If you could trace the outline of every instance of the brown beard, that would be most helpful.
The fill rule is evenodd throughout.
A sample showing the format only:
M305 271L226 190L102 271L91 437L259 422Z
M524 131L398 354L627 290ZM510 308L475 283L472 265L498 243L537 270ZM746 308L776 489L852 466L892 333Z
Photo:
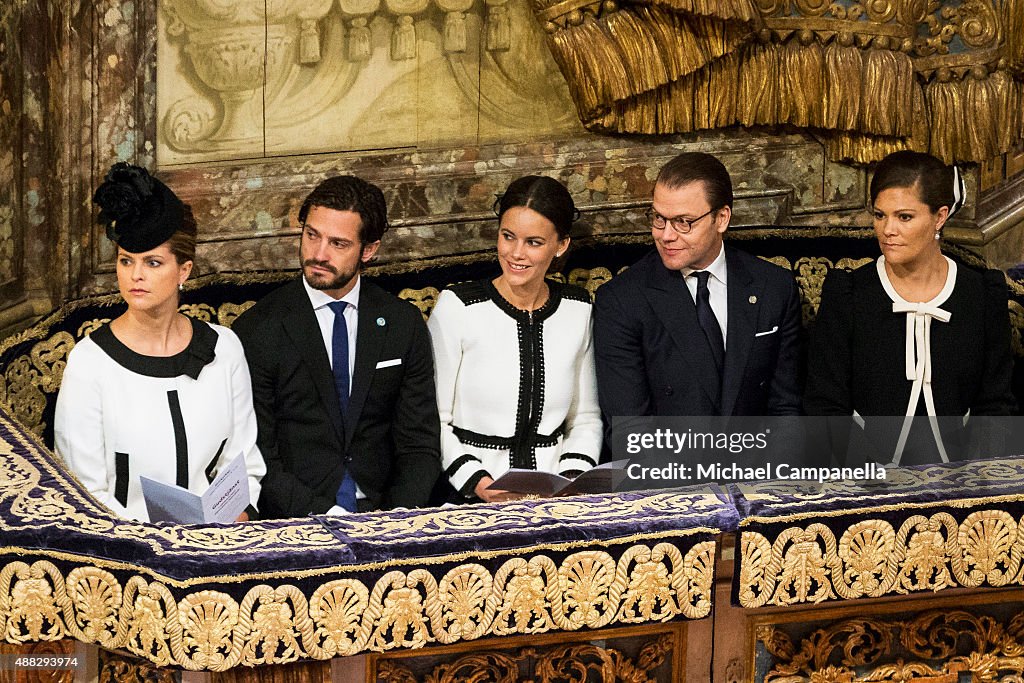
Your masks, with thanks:
M321 290L336 290L345 287L356 276L357 271L339 273L335 268L327 263L308 259L303 262L303 274L306 281L312 289ZM334 277L330 279L321 279L315 280L305 271L308 266L319 266L334 273Z

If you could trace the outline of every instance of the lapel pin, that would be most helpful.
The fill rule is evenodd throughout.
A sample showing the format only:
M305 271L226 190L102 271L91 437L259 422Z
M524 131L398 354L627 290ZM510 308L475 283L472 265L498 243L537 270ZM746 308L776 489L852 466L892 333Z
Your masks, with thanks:
M749 296L748 300L750 304L756 304L757 302L757 297L754 295L750 295L752 296Z
M386 323L386 322L385 318L381 317L376 318L376 323L378 327L384 327Z

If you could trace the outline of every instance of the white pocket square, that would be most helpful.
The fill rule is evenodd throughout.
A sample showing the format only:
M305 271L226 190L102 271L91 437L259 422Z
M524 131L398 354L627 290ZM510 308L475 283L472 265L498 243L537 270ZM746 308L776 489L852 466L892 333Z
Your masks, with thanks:
M394 358L396 359L387 360L378 362L375 367L376 369L380 369L399 365L403 362L401 358Z
M769 335L774 333L778 331L779 327L778 324L771 329L766 331L760 332L755 333L754 337L759 337Z

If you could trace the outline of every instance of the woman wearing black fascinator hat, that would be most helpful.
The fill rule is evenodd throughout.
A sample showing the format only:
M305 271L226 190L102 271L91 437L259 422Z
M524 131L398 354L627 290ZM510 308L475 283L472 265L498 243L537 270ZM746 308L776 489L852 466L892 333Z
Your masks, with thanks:
M853 416L864 433L875 435L868 447L886 445L879 462L912 465L988 455L974 452L965 427L972 416L1009 415L1015 404L1010 385L1013 366L1005 278L999 270L973 271L946 257L939 248L944 226L964 203L965 187L959 170L928 154L903 150L886 156L877 166L870 187L874 231L882 254L877 260L854 271L832 270L824 282L817 322L812 329L804 407L809 415ZM896 420L872 419L896 415Z
M97 499L121 517L149 520L139 477L179 485L201 495L218 471L240 454L244 455L251 501L257 502L265 466L256 444L257 427L252 405L250 377L241 344L229 329L185 316L178 311L179 293L192 270L196 244L196 226L189 210L165 184L137 165L115 163L93 197L108 236L117 245L116 268L119 290L127 304L127 311L76 344L68 358L55 410L55 447L68 466ZM238 521L249 519L248 511Z

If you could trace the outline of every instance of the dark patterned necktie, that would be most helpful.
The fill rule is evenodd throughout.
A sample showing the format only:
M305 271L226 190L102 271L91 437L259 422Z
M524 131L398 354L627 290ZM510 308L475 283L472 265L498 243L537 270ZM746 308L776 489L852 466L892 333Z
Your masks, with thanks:
M332 368L336 392L340 403L343 423L348 408L349 390L349 348L348 331L344 313L348 303L343 301L335 301L328 305L335 314L332 332ZM349 512L357 512L356 491L356 485L347 467L343 479L336 495L336 504Z
M710 275L709 271L696 271L691 274L697 278L696 312L700 324L709 343L719 376L721 376L724 363L724 343L721 328L710 304L710 291L708 285Z

